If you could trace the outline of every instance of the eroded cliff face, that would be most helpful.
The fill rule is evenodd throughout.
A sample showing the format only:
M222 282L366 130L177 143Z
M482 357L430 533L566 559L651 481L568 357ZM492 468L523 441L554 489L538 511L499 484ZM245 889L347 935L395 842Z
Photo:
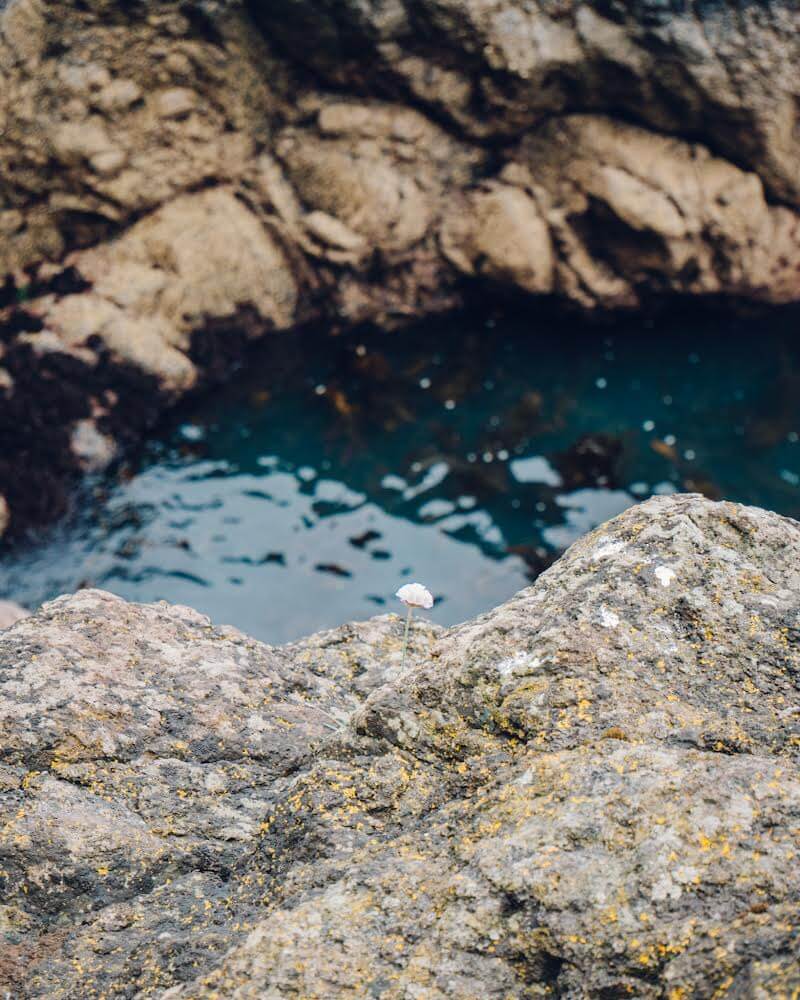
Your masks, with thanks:
M0 494L9 502L11 531L49 519L63 510L70 475L108 463L121 443L139 434L172 399L225 371L242 353L242 340L319 319L343 325L372 320L387 327L457 306L468 288L503 289L556 298L586 311L632 309L674 295L786 304L800 298L800 42L797 0L695 4L482 0L233 2L12 0L0 10L0 276L8 275L0 294Z
M447 632L416 621L407 666L401 670L402 620L388 615L279 648L262 645L185 607L131 605L96 590L61 598L0 634L0 983L14 997L308 998L597 998L790 998L800 987L800 757L800 526L765 511L682 496L649 500L582 539L531 587L502 607Z

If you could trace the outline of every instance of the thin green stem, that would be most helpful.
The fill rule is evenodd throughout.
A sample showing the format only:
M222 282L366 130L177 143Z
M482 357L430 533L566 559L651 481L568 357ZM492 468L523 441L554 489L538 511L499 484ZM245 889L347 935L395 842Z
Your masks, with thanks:
M412 618L413 608L409 605L405 627L401 669L404 668L406 656L410 624Z

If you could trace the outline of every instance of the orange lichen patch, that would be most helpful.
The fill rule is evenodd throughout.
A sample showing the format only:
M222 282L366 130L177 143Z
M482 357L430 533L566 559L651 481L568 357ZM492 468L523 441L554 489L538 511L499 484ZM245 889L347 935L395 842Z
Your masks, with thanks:
M601 738L606 739L610 739L622 741L628 741L629 737L624 730L617 726L613 726L606 730L601 734Z

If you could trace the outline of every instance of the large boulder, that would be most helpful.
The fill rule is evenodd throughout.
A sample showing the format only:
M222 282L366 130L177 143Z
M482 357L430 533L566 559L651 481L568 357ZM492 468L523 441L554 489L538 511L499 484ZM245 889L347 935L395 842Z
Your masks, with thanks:
M265 646L183 607L132 605L96 590L62 597L0 635L0 987L16 997L309 998L591 998L790 997L800 988L800 752L800 525L764 511L682 495L649 500L582 539L532 587L478 619L445 631L417 621L405 669L401 666L402 621L389 615L280 648Z

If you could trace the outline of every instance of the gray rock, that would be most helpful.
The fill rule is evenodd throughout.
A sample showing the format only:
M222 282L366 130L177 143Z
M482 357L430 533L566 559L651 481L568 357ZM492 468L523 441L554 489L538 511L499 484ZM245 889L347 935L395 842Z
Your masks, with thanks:
M790 997L800 986L800 767L800 525L764 511L687 496L653 498L582 539L531 587L491 613L447 631L416 622L407 666L401 670L402 621L388 615L279 648L265 646L183 607L132 605L96 590L61 598L0 634L0 935L0 986L16 997L309 998L591 998Z

